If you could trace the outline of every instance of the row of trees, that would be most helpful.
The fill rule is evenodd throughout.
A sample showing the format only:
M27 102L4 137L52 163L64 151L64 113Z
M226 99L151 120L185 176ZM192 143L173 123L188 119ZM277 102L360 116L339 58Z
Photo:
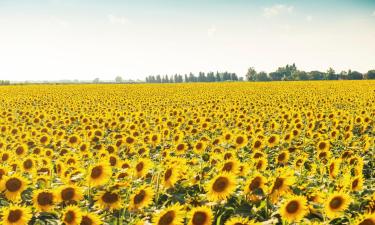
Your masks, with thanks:
M0 80L0 85L10 85L10 81L8 80Z
M165 75L164 76L158 75L155 76L153 75L146 77L146 82L149 83L173 83L194 82L211 82L232 81L236 81L243 80L242 76L239 78L235 73L223 72L215 72L217 73L211 72L206 73L202 72L199 72L198 75L192 74L194 73L186 74L183 76L180 74L176 74L171 76Z
M371 70L364 74L357 71L347 70L349 71L343 71L337 74L334 69L330 68L325 72L318 71L314 71L306 72L302 70L298 70L295 64L290 65L286 65L285 67L279 67L276 71L268 73L262 71L258 72L252 67L249 68L246 75L246 80L251 81L271 81L304 80L354 80L371 79L375 79L375 70Z

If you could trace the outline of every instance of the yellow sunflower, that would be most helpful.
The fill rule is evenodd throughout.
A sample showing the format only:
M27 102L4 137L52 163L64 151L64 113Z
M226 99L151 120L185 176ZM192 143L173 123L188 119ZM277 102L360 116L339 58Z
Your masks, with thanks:
M197 207L192 209L189 214L189 221L188 225L211 225L213 221L213 214L210 208L205 206L200 206L202 207Z
M143 185L134 192L130 197L130 203L129 208L134 210L137 209L141 209L146 207L152 203L154 195L154 190L150 187Z
M259 225L261 224L253 221L254 220L249 220L248 218L237 216L233 217L232 217L226 221L224 225Z
M184 213L181 206L179 204L175 204L166 208L160 212L155 215L153 219L153 225L183 225Z
M27 225L31 219L32 217L32 213L30 208L29 207L14 205L12 205L5 208L3 208L1 213L0 213L2 217L2 223L0 224L7 225Z
M78 202L83 199L83 195L82 188L79 187L75 185L71 184L72 185L64 185L60 186L57 190L57 201L61 202L65 202L69 204Z
M218 175L212 179L210 181L206 186L207 196L208 200L213 201L225 200L232 194L236 187L236 179L234 175L233 174L224 172Z
M52 190L46 189L42 190L36 190L33 195L33 203L35 208L40 211L47 212L51 211L54 207L54 206L56 199L55 193Z
M288 221L289 223L294 222L299 222L308 212L307 201L305 197L301 196L292 196L287 199L281 206L279 210L280 214L282 217L282 219Z
M103 224L100 217L95 213L84 212L83 214L82 212L82 219L80 225L99 225Z
M67 206L64 210L64 212L62 216L62 221L63 221L65 225L80 225L82 220L82 214L81 209L77 206Z
M374 213L372 214L365 214L361 215L357 218L356 219L353 223L353 225L375 225L375 215Z
M3 178L0 183L0 187L1 191L5 191L5 197L9 200L13 201L17 201L21 196L21 193L27 188L27 184L26 179L16 174L14 174L10 176L3 176Z
M334 218L340 216L344 210L346 210L351 202L351 198L350 197L347 193L341 192L335 192L331 194L330 194L326 200L324 206L326 215L330 218Z
M112 174L112 170L110 166L106 163L99 163L90 167L88 171L87 178L89 185L94 187L106 184L109 180L110 179Z
M122 208L122 204L121 197L115 190L114 192L108 191L101 191L103 192L99 192L95 198L97 200L97 204L99 207L99 208L112 210L114 209L118 209Z

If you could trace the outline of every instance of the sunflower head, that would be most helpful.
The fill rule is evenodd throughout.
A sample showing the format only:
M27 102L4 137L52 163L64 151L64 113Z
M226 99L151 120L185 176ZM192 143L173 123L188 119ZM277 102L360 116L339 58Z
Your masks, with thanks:
M288 221L289 222L298 222L306 215L308 211L306 198L302 196L293 196L288 198L280 208L280 214L284 220Z
M203 206L199 207L193 208L189 214L189 218L190 218L188 225L211 225L213 220L213 214L210 208L209 208L205 206Z
M21 225L28 224L28 223L32 217L32 213L30 208L28 207L21 206L15 205L11 205L2 210L2 224L7 225Z
M351 201L351 200L350 196L346 193L342 192L335 192L331 194L330 194L327 199L324 206L326 215L330 218L334 218L342 214L343 211L347 209Z
M207 196L210 201L213 201L224 200L228 198L236 188L236 180L234 175L230 173L225 172L218 175L212 179L211 180L206 186Z

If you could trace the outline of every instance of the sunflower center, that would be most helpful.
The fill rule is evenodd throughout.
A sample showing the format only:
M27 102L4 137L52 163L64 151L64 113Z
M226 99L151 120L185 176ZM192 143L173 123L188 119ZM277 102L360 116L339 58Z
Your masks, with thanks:
M103 170L102 166L95 166L91 171L91 178L95 179L99 178L102 174Z
M165 173L164 180L167 181L172 175L172 169L167 169L167 171Z
M74 212L72 211L68 211L65 215L64 221L67 223L72 223L75 219L76 217Z
M222 192L227 188L228 184L228 182L229 182L227 178L223 177L220 177L214 182L213 187L212 187L215 192Z
M10 178L6 183L6 189L11 192L15 192L19 190L21 188L22 184L22 182L17 178Z
M343 199L339 196L334 197L330 202L329 205L332 209L336 209L340 208L343 203Z
M142 171L142 170L144 166L143 162L141 162L136 165L136 169L138 172Z
M177 149L178 151L182 151L184 148L184 144L179 144L177 147Z
M32 160L28 159L27 160L23 162L23 165L25 169L29 169L32 168L33 164Z
M272 144L275 142L276 138L273 136L271 136L268 141L271 145Z
M144 199L146 195L146 192L143 190L142 190L137 194L135 195L134 200L133 199L134 204L140 204Z
M284 179L282 178L278 178L280 177L276 178L276 179L274 183L273 189L272 190L274 191L279 189L283 186L284 182Z
M53 194L48 192L42 192L38 195L37 200L38 204L42 206L51 205L53 204Z
M75 192L74 188L69 187L64 189L63 189L61 193L61 196L64 201L68 201L73 199Z
M233 162L228 162L224 164L222 171L225 171L230 172L232 170L233 166Z
M18 209L14 210L11 210L8 215L8 218L7 218L9 222L14 223L15 223L21 219L22 215L22 211Z
M356 179L352 182L352 189L355 189L358 185L359 181L360 180Z
M112 166L116 165L117 161L117 159L115 157L111 156L110 159L110 165Z
M367 219L363 220L363 221L358 224L360 225L375 225L375 222L371 219Z
M319 145L319 149L322 149L320 150L325 149L326 145L326 143L325 142L321 142Z
M259 148L261 146L261 142L258 140L257 140L254 145L254 148Z
M286 156L286 154L284 153L282 153L278 155L278 161L282 162L283 161L285 160Z
M236 138L236 143L239 145L243 143L244 143L244 138L241 136L240 136Z
M249 186L249 188L251 191L255 191L257 189L261 186L261 178L259 177L255 177L251 182Z
M102 197L102 200L106 203L110 204L114 203L118 201L118 195L115 193L106 192Z
M172 224L173 221L175 217L175 215L174 211L169 211L162 216L161 217L159 220L158 225L168 225Z
M206 213L198 211L199 212L194 213L192 220L193 225L201 225L205 224L207 220L207 216Z
M299 203L296 201L292 201L288 203L286 207L286 211L291 214L293 214L297 212L299 208Z
M82 217L81 225L92 225L93 223L93 222L89 217L85 216Z

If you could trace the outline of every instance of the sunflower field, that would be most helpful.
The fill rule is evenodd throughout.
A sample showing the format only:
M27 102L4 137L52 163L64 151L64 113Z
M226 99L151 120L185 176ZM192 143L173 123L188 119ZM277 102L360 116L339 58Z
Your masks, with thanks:
M367 225L375 224L375 81L318 81L317 82L227 83L164 84L32 85L0 87L0 224L9 225L37 224L96 225L102 224L125 225L241 225L264 224L344 224Z

